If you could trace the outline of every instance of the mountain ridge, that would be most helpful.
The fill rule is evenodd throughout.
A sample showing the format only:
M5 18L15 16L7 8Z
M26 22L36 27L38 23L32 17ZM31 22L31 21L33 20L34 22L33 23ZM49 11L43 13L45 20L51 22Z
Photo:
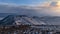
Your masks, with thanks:
M9 25L20 25L23 24L24 25L24 24L29 24L29 25L60 25L60 17L59 16L58 17L57 16L56 17L55 16L53 17L53 16L50 17L50 16L49 17L46 16L45 17L37 17L37 16L33 16L34 17L26 16L26 15L10 15L4 18L4 19L2 20L3 23L0 24L7 25L9 24ZM10 24L9 23L10 23Z

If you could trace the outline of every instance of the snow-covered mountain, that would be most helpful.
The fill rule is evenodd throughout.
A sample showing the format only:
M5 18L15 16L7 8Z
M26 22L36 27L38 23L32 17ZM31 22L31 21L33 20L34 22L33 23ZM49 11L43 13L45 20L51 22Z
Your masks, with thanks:
M44 16L46 17L41 17L40 20L48 24L49 25L60 25L60 16Z
M1 23L0 24L3 25L27 25L25 24L30 25L60 25L60 17L58 16L48 16L40 17L34 16L32 17L24 15L10 15L6 17L2 20L1 19Z
M0 20L1 20L7 16L10 15L15 15L15 13L0 13Z

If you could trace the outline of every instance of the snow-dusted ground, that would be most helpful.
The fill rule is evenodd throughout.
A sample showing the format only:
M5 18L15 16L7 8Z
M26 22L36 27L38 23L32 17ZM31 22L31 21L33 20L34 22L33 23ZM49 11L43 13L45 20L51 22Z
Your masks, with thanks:
M23 24L24 26L24 24L35 25L60 25L60 17L56 16L50 16L38 17L36 16L32 17L26 16L22 15L24 16L18 15L11 15L13 16L9 15L9 16L1 21L6 22L2 24L10 24L8 23L13 24L19 25ZM1 19L2 19L2 18L1 17ZM13 23L13 21L14 21L14 22Z
M0 17L0 21L1 20L5 17Z

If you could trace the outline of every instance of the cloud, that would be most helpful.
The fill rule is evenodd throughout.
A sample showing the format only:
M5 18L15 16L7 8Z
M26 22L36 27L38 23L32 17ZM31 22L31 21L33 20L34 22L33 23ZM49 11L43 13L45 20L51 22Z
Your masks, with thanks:
M55 6L57 5L57 2L55 2L47 3L46 1L46 3L34 5L30 5L22 6L15 5L5 4L0 4L0 13L14 13L26 15L35 16L60 16L60 8Z

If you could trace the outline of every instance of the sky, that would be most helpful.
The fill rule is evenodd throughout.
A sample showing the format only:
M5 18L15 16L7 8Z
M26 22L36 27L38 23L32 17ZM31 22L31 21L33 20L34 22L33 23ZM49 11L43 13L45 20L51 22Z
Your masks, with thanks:
M5 3L9 3L20 4L18 5L23 4L36 4L41 2L45 2L45 0L0 0L0 2Z
M59 1L60 0L0 0L0 3L7 3L11 4L9 3L14 4L23 5L27 4L25 5L34 4L38 4L42 3L47 2Z
M41 15L45 15L46 16L47 15L60 16L60 0L0 0L0 13L15 13L22 14L26 15L24 14L29 15L36 15L40 16Z

